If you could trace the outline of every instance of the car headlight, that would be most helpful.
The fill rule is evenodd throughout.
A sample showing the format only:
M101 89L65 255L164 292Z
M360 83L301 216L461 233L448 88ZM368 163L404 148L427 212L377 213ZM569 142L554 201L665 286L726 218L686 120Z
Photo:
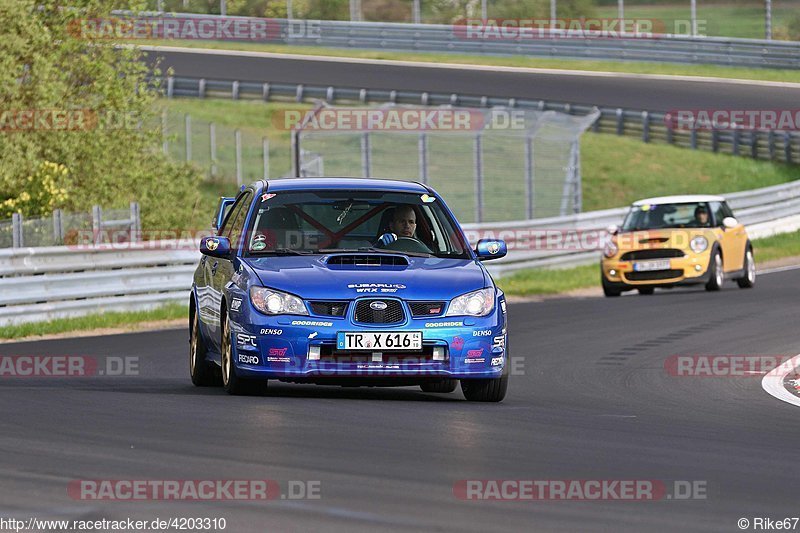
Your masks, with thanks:
M604 245L603 255L607 258L613 257L617 253L619 249L616 243L612 239Z
M700 253L704 251L708 248L708 241L705 237L701 236L695 236L690 242L690 247L692 251L696 253Z
M446 316L461 316L465 315L472 316L485 316L489 314L493 311L495 303L495 288L487 288L461 295L453 299L450 303Z
M261 312L270 315L288 314L299 315L308 315L308 312L302 300L296 296L283 292L261 287L252 287L250 290L250 296L252 304Z

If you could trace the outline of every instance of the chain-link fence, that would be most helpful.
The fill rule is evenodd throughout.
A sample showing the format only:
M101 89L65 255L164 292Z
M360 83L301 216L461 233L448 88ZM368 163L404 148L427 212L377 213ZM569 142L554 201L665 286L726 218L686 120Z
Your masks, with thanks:
M81 243L86 244L87 237L96 242L110 239L106 232L122 229L121 235L113 235L118 242L121 237L127 240L134 239L141 230L139 204L133 201L127 209L104 209L95 205L90 213L81 212L73 213L56 210L48 217L27 218L15 213L11 220L0 220L0 248L36 247L70 245Z
M597 112L584 116L576 116L550 111L545 112L507 108L490 109L388 105L366 111L362 108L338 108L320 104L314 111L308 113L303 124L293 137L294 176L366 176L419 181L430 185L445 197L459 219L464 222L490 222L539 218L581 212L581 194L579 136L597 119ZM423 119L436 112L438 120L449 114L463 118L459 127L424 129L402 127L389 131L386 126L393 120L408 123L411 118ZM359 113L364 117L364 127L352 127ZM346 123L350 126L328 129L320 124Z

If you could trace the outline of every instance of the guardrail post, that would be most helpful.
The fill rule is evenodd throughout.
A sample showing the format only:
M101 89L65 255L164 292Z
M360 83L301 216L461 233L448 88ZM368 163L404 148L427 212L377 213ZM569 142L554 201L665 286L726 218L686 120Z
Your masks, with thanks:
M191 117L188 113L184 115L185 137L185 161L190 162L192 159L192 155L191 132Z
M303 84L298 84L296 88L296 102L302 102L303 100L304 92L304 88Z
M263 179L265 180L269 179L269 141L267 137L262 137L262 151L263 173Z
M752 131L750 138L750 147L751 157L755 159L758 157L758 131Z
M617 108L616 113L616 118L617 122L616 125L616 133L620 136L624 134L624 113L621 108Z
M420 133L418 140L418 149L419 171L419 178L421 183L427 184L428 178L428 148L427 137L425 133Z
M162 144L162 151L165 155L168 154L168 117L166 108L163 108L161 115L161 122Z
M262 98L264 101L268 101L270 96L270 85L268 82L264 82L262 86Z
M692 125L692 127L690 135L690 143L691 149L696 150L697 148L698 134L697 129L695 125Z
M326 102L331 103L335 102L334 101L335 95L335 90L333 86L329 86L326 91Z
M526 136L524 141L525 143L525 164L526 202L526 214L528 219L533 219L535 212L535 190L534 167L534 159L533 138L530 136Z
M642 111L642 141L645 143L649 143L650 131L650 114L646 111Z
M23 216L19 213L12 213L12 248L20 248L24 246L24 237L22 225L23 220Z
M54 242L56 245L63 244L64 233L63 226L63 222L62 211L59 209L55 209L53 212L53 230Z
M769 160L775 160L775 130L769 130L768 135L768 142Z
M129 242L134 243L138 242L141 229L140 217L139 204L136 202L130 202L130 230L131 230Z
M413 0L413 20L415 24L420 24L421 20L421 15L420 0Z
M235 169L237 182L237 186L241 186L243 183L242 160L241 130L236 129L234 133L235 141Z
M206 92L206 80L207 79L203 78L199 80L198 85L198 97L201 98L205 98Z
M733 139L732 154L738 156L740 149L741 131L735 123L733 126Z
M299 134L300 132L296 130L292 130L291 135L291 165L292 163L291 173L293 177L300 177L300 156L299 143L300 145Z
M367 103L367 90L363 88L359 90L359 102L363 104Z
M170 76L168 76L167 81L167 98L172 98L174 94L174 77Z
M371 149L369 133L368 132L364 132L361 137L361 155L362 177L371 177Z
M102 220L102 208L98 205L94 205L92 208L92 225L94 240L93 238L94 244L99 244L101 240Z
M475 222L479 223L483 222L483 170L482 137L482 133L478 133L475 138L474 143L474 172L475 182L474 184L476 201L475 212Z
M714 127L712 127L711 134L711 138L712 152L716 153L717 151L718 153L719 145L719 131Z
M232 82L232 87L231 91L233 100L238 100L239 98L239 81L237 80Z
M791 144L792 140L789 131L785 131L783 137L784 147L783 145L784 157L786 163L792 163L792 155Z
M212 178L216 176L217 172L217 161L216 128L215 123L209 123L209 139L210 161L210 175Z

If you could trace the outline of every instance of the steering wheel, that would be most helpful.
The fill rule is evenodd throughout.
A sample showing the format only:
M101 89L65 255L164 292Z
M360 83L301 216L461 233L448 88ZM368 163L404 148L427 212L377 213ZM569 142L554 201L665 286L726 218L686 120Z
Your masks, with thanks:
M432 253L432 251L423 243L415 238L409 237L398 237L398 239L383 247L389 250L405 252Z

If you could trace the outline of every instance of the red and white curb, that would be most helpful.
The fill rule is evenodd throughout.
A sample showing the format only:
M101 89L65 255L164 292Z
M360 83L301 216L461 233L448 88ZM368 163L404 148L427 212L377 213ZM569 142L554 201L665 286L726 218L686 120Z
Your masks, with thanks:
M800 406L800 398L788 391L784 385L784 381L787 375L794 372L797 367L800 366L800 354L780 365L765 375L762 380L762 388L770 395L782 401L795 405Z

